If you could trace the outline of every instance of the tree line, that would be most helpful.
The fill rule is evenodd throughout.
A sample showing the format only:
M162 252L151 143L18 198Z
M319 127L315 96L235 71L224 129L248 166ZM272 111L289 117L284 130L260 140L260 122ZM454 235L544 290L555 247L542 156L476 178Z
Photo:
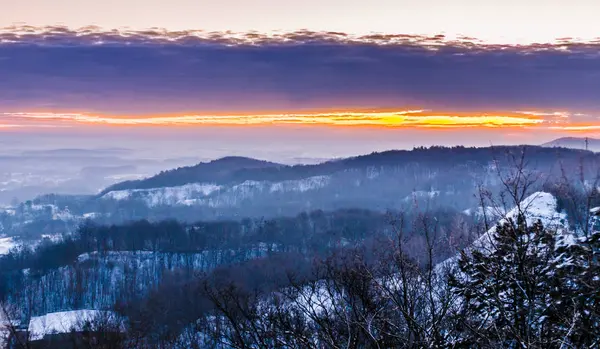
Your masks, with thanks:
M64 253L65 245L74 244L72 255L104 251L144 250L152 253L197 251L207 249L248 251L248 245L257 244L269 253L189 272L177 267L163 270L160 283L154 283L140 296L115 299L111 307L127 320L127 331L104 342L96 342L95 347L132 348L530 348L581 348L598 347L600 320L600 235L588 210L596 201L597 186L588 181L541 184L549 190L578 195L561 199L562 210L571 205L576 212L588 212L583 216L571 215L569 225L545 226L543 222L531 220L522 204L539 178L537 172L528 170L522 158L518 159L514 171L498 174L505 189L497 202L492 202L494 194L481 189L479 199L484 207L504 204L514 207L514 215L494 226L484 217L483 227L465 221L464 216L423 209L372 217L365 211L347 211L341 216L319 212L282 220L202 223L182 227L176 222L151 223L137 222L126 226L106 226L84 225L75 239L39 248L56 249L50 255ZM19 264L11 270L32 269L25 254L10 254L6 259ZM481 233L473 246L465 248L472 239L469 233ZM65 264L40 259L39 266ZM465 244L453 245L452 240L465 236ZM128 294L136 294L135 281ZM130 276L137 280L136 272L130 271ZM211 236L206 227L214 227Z

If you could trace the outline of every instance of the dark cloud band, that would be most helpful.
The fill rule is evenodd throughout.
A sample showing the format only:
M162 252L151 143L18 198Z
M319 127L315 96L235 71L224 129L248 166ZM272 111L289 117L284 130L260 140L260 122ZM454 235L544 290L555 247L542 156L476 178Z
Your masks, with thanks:
M397 107L479 109L561 108L588 111L600 109L600 41L582 42L565 38L553 43L522 46L508 45L489 45L470 38L449 39L441 36L385 35L353 36L342 33L301 32L273 34L247 33L242 34L193 31L170 32L157 29L142 31L104 31L94 27L73 30L62 27L11 27L0 31L0 110L69 110L111 113L162 113L196 111L239 111L342 107Z

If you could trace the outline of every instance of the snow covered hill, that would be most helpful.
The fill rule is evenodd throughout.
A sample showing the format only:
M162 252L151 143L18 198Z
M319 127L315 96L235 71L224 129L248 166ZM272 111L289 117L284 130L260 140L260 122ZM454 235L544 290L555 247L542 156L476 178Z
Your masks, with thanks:
M198 198L205 197L216 191L220 190L222 187L218 185L210 183L194 183L181 186L146 189L135 189L111 191L101 197L105 199L121 200L140 199L146 202L148 206L169 205L187 205L191 204Z
M600 139L579 137L562 137L543 144L540 146L547 147L558 147L574 149L586 149L586 148L592 151L600 151Z
M199 205L211 207L220 207L235 206L244 200L252 198L260 194L291 193L302 193L323 188L329 184L330 176L314 176L303 179L282 181L277 182L248 180L238 184L229 186L210 183L194 183L181 186L144 189L134 189L111 191L103 195L103 199L124 200L140 200L150 207L165 205Z
M320 210L329 211L345 208L357 208L375 211L406 210L413 206L422 204L428 207L450 207L463 212L478 220L483 212L490 213L494 208L484 211L475 210L478 204L475 194L479 185L483 185L493 193L502 189L497 172L510 167L510 162L497 158L497 154L510 154L517 156L526 150L534 167L530 169L550 183L555 171L557 158L567 167L584 161L592 169L600 159L596 154L560 148L554 149L538 147L452 148L434 147L430 149L420 148L409 151L391 151L331 161L315 165L288 166L253 159L230 157L196 165L165 171L144 180L123 182L112 186L95 195L67 195L47 194L0 210L0 234L35 239L44 234L67 234L73 232L82 221L90 219L103 224L120 224L127 221L147 219L152 221L170 219L186 221L293 216L303 212Z
M566 213L557 211L557 200L552 194L545 192L535 192L527 197L521 202L509 211L508 211L504 217L498 221L498 225L506 222L510 219L516 220L520 212L526 217L528 226L540 220L544 227L556 231L558 235L563 235L566 243L572 241L573 235L569 228ZM493 242L492 236L496 229L495 225L473 242L470 248L484 251L492 246ZM456 265L458 261L459 256L454 256L438 264L437 268L440 270Z

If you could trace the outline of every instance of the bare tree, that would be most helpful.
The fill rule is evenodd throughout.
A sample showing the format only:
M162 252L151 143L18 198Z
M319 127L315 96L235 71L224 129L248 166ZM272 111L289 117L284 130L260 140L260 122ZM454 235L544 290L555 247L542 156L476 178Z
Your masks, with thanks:
M25 349L30 349L30 334L27 326L23 326L23 322L26 321L22 314L23 309L18 304L6 302L2 302L0 305L0 335L1 337L0 342L3 342L6 346L6 348Z

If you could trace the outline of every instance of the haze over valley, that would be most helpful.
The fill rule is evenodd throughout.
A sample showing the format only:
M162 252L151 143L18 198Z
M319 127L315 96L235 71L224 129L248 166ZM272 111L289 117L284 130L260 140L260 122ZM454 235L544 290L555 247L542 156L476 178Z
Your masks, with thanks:
M0 349L365 349L482 348L537 349L598 348L600 344L600 57L600 3L587 0L554 1L448 0L277 0L234 1L194 0L23 0L3 2L0 7Z

